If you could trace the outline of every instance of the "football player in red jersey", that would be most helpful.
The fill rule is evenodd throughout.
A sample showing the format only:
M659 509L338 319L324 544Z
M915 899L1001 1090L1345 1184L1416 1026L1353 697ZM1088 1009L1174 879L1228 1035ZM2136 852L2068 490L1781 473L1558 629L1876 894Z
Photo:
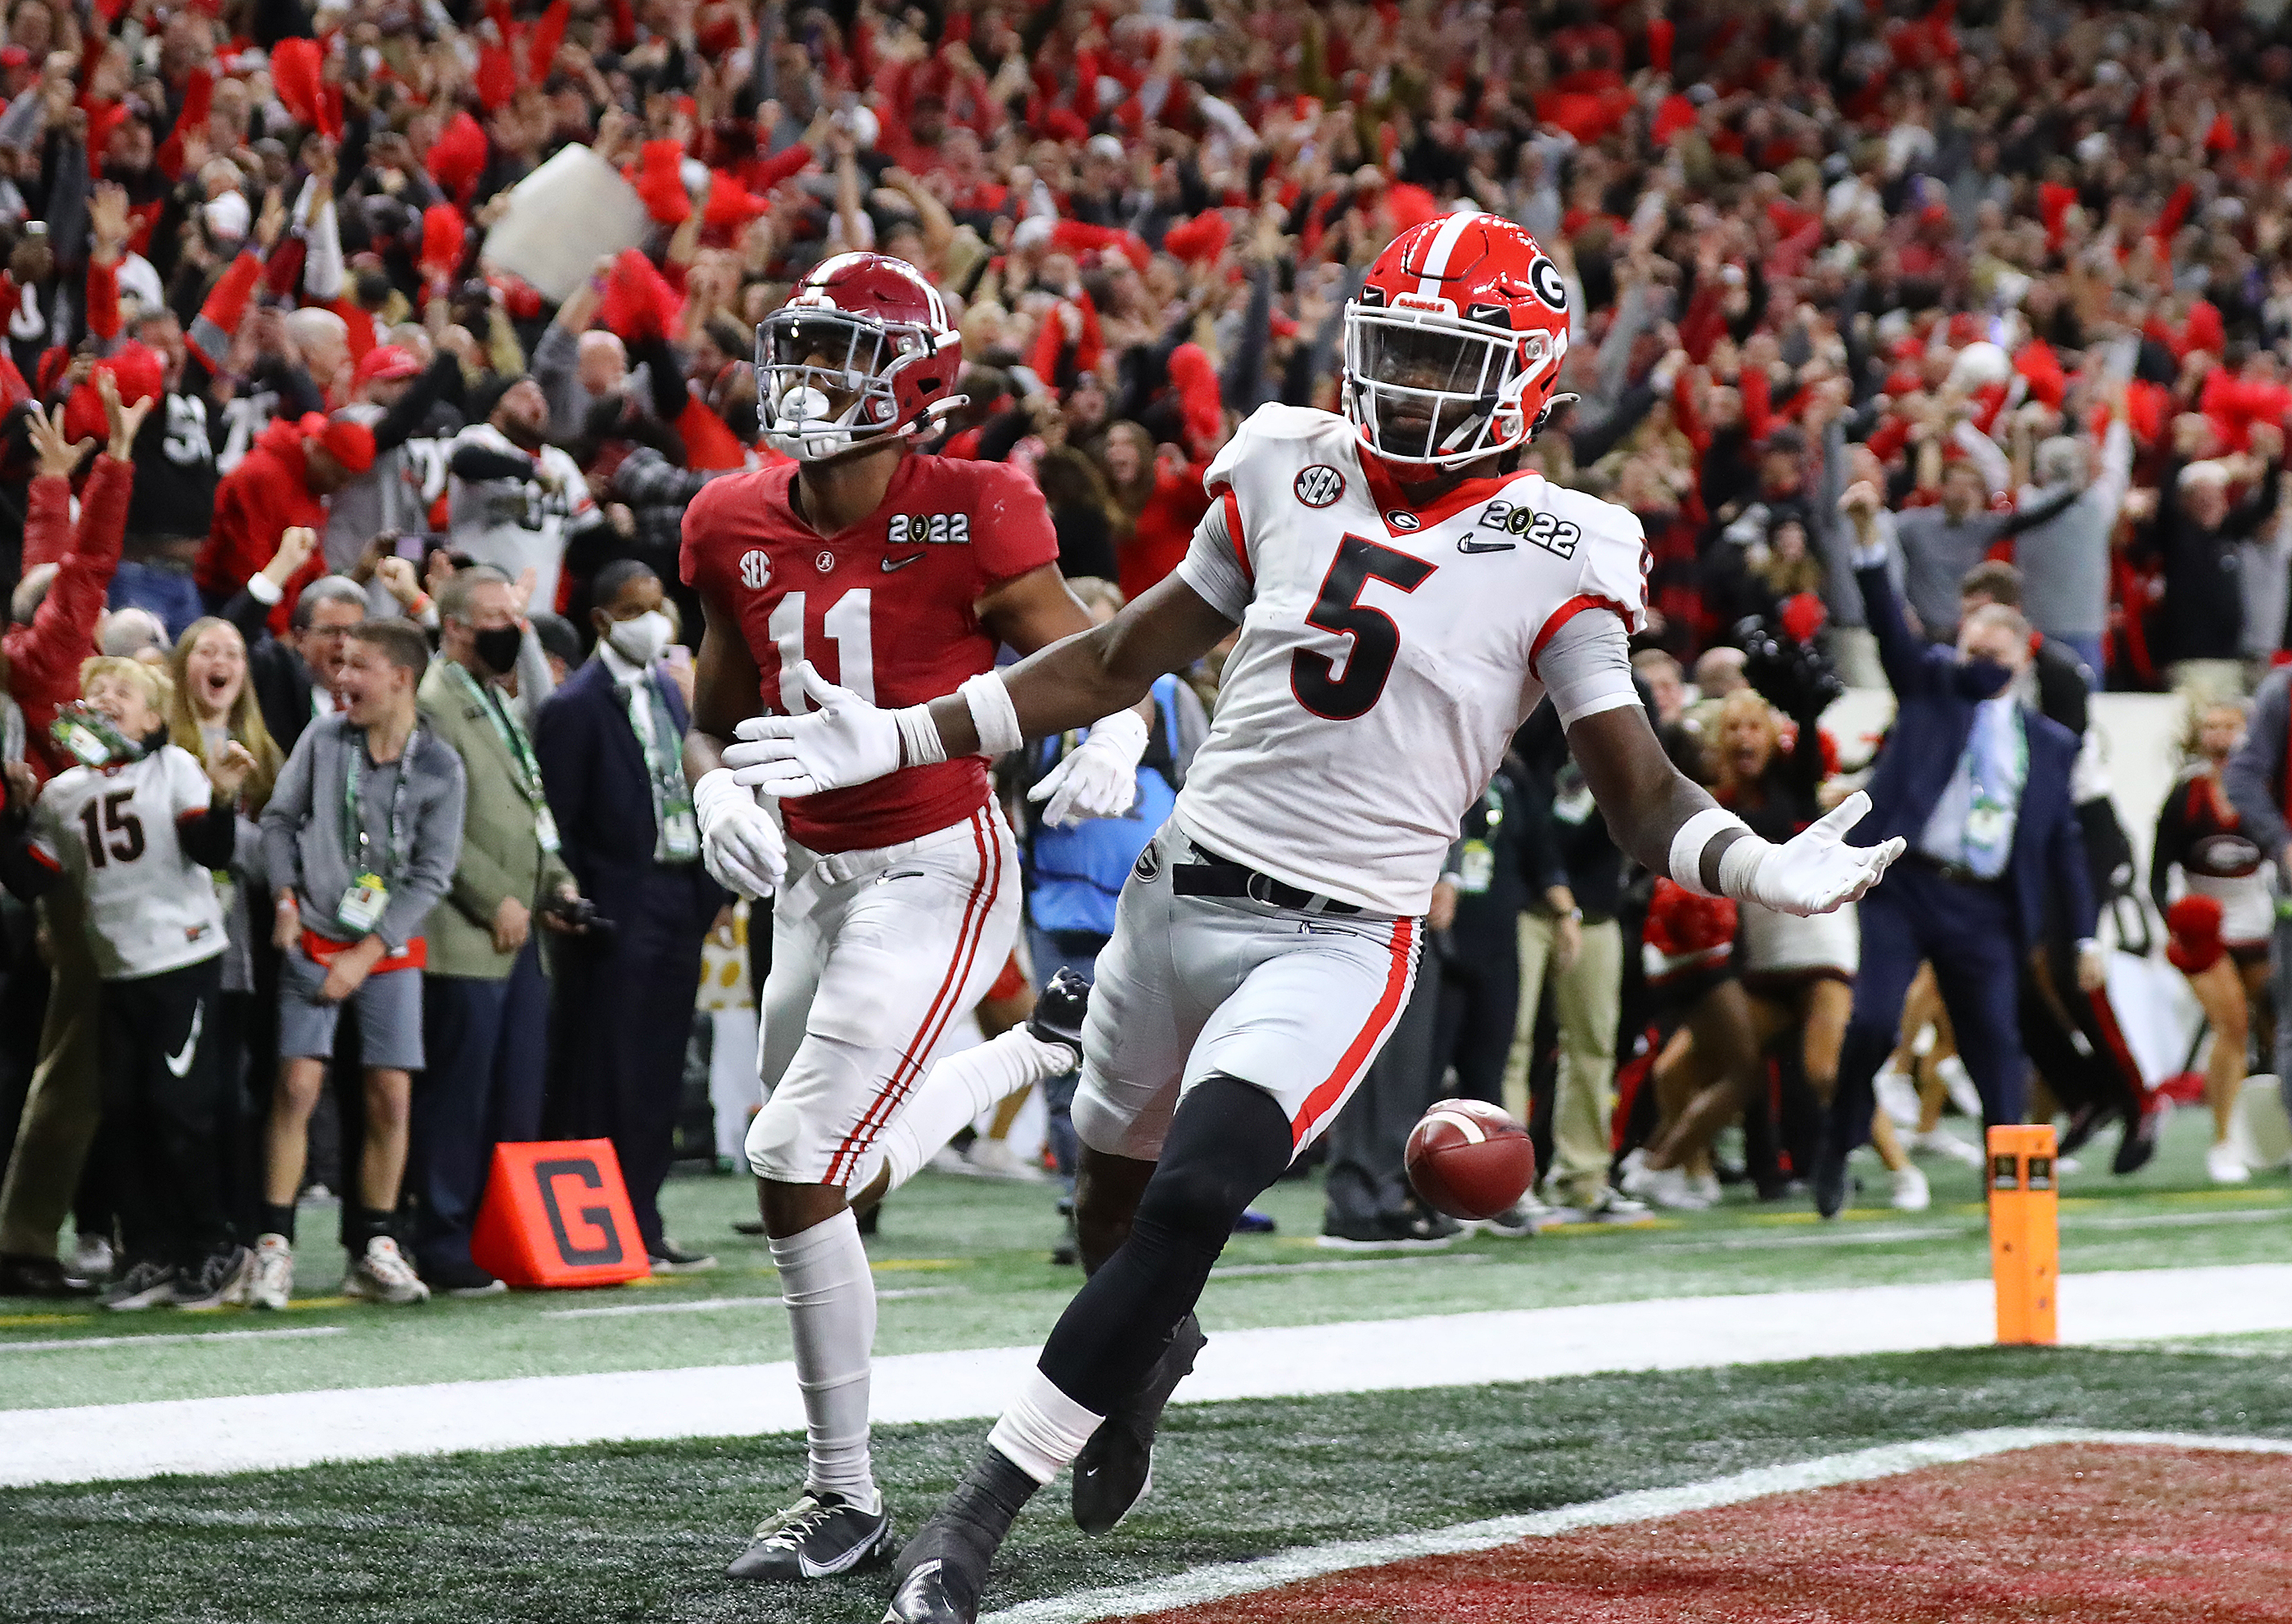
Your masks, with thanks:
M1076 1522L1094 1534L1112 1527L1145 1491L1158 1414L1205 1342L1192 1311L1238 1214L1289 1166L1340 1110L1408 1006L1427 902L1457 829L1528 714L1548 696L1619 845L1683 886L1809 915L1860 895L1903 848L1899 836L1866 851L1840 842L1870 802L1860 795L1781 846L1763 840L1671 766L1635 698L1626 638L1645 616L1644 543L1631 513L1516 467L1551 403L1569 332L1564 279L1527 232L1496 215L1457 212L1410 230L1384 250L1345 312L1344 416L1273 405L1259 408L1207 471L1212 505L1179 569L1101 627L930 705L896 715L841 698L818 714L748 723L727 760L739 780L795 796L888 782L975 745L980 717L1039 736L1126 702L1240 626L1214 722L1166 825L1133 869L1092 993L1073 1121L1083 1145L1076 1217L1090 1278L1052 1331L1034 1373L949 1500L903 1550L887 1624L972 1624L995 1552L1029 1498L1071 1464Z
M702 858L721 883L752 898L779 892L758 1066L767 1098L747 1143L786 1304L808 1419L808 1476L795 1504L761 1524L734 1577L817 1579L888 1557L894 1542L869 1462L867 1397L876 1305L866 1254L849 1204L899 1179L981 1108L1074 1066L1080 1013L1050 1014L933 1066L932 1049L994 981L1014 941L1021 896L1013 839L990 792L988 758L1019 743L1014 723L982 730L982 750L879 783L787 800L774 815L722 768L722 749L758 707L791 715L837 701L907 706L991 678L999 643L1031 653L1094 624L1064 584L1045 498L1020 470L916 453L909 441L954 406L960 342L937 290L903 261L855 253L824 261L758 331L763 423L792 462L713 481L690 503L683 524L682 573L706 609L687 766ZM1147 727L1136 712L1117 707L1047 795L1052 820L1118 814L1129 806Z

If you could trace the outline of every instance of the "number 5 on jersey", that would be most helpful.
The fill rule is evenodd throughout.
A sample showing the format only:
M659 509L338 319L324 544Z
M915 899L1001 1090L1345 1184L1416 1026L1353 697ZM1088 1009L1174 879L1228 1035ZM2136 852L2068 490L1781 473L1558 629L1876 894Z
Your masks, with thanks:
M1373 708L1382 693L1400 648L1400 628L1388 614L1357 601L1369 579L1382 580L1411 594L1434 571L1432 563L1349 533L1344 538L1305 621L1311 626L1348 638L1349 646L1339 661L1321 653L1302 650L1294 655L1291 672L1293 692L1310 712L1330 720L1354 720Z
M836 647L836 668L830 679L872 704L876 699L872 651L872 591L860 587L827 602L819 617L819 634ZM771 611L766 627L779 653L779 707L784 715L800 715L811 709L795 674L805 658L807 594L802 591L786 594ZM816 654L809 657L827 675Z

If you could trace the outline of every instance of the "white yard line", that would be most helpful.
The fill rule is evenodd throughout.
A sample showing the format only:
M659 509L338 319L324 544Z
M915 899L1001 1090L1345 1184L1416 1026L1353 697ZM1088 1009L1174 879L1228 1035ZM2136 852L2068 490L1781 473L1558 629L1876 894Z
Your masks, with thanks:
M552 1321L623 1317L666 1313L705 1313L730 1309L779 1308L783 1303L779 1296L714 1297L661 1303L545 1311L536 1317ZM952 1287L885 1289L876 1292L876 1301L952 1295L962 1289Z
M804 1421L791 1364L717 1366L0 1411L0 1485L128 1479L173 1473L212 1474L454 1451L801 1431ZM1619 1371L1693 1368L1982 1345L1993 1340L1993 1301L1987 1281L1633 1302L1231 1331L1216 1329L1180 1402L1450 1386ZM2062 1282L2061 1330L2066 1342L2130 1341L2292 1329L2292 1265L2248 1265L2071 1275ZM892 1355L877 1360L872 1381L875 1419L886 1424L993 1418L1034 1366L1037 1349L1029 1346Z
M1336 1571L1381 1565L1423 1556L1473 1552L1587 1528L1650 1521L1778 1494L1857 1483L2050 1443L2092 1442L2292 1454L2292 1440L2060 1428L2001 1428L1962 1433L1754 1470L1699 1483L1638 1491L1547 1511L1379 1539L1295 1548L1257 1560L1206 1565L1170 1578L1046 1598L988 1615L981 1624L1077 1624L1185 1606L1275 1588Z
M333 1326L261 1330L234 1330L120 1336L75 1337L32 1341L0 1341L0 1354L42 1351L166 1344L212 1343L256 1339L303 1338L342 1335L347 1328Z

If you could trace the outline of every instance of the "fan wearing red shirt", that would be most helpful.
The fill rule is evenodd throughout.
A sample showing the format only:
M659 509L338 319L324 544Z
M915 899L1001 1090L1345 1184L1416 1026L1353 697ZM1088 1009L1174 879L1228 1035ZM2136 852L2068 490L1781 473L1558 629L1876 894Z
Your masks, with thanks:
M994 669L1000 643L1030 653L1094 625L1057 570L1058 545L1043 496L1021 471L916 453L908 441L955 407L961 342L939 294L913 266L884 255L850 253L824 261L758 332L763 421L790 462L712 481L684 517L682 572L706 611L687 762L704 862L721 883L754 898L778 891L759 1070L767 1098L746 1143L787 1305L808 1420L809 1461L803 1492L731 1566L735 1578L814 1579L885 1560L897 1545L869 1465L867 1388L876 1311L868 1261L847 1195L863 1206L992 1101L1072 1069L1079 1054L1040 1019L933 1065L930 1057L953 1022L984 997L1015 942L1021 892L1013 840L990 791L989 758L1021 742ZM883 707L916 706L967 682L981 699L982 753L920 765L858 788L787 799L771 811L726 770L725 747L758 711L794 715L856 694ZM1094 727L1045 809L1050 821L1126 812L1147 727L1127 710Z

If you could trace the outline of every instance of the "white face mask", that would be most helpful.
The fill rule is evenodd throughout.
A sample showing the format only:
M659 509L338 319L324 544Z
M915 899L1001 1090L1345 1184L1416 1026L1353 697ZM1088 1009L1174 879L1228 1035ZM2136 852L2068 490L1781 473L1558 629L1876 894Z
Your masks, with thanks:
M666 613L657 610L645 612L631 619L613 622L607 632L607 639L615 652L635 666L647 667L666 649L672 635L671 623Z

